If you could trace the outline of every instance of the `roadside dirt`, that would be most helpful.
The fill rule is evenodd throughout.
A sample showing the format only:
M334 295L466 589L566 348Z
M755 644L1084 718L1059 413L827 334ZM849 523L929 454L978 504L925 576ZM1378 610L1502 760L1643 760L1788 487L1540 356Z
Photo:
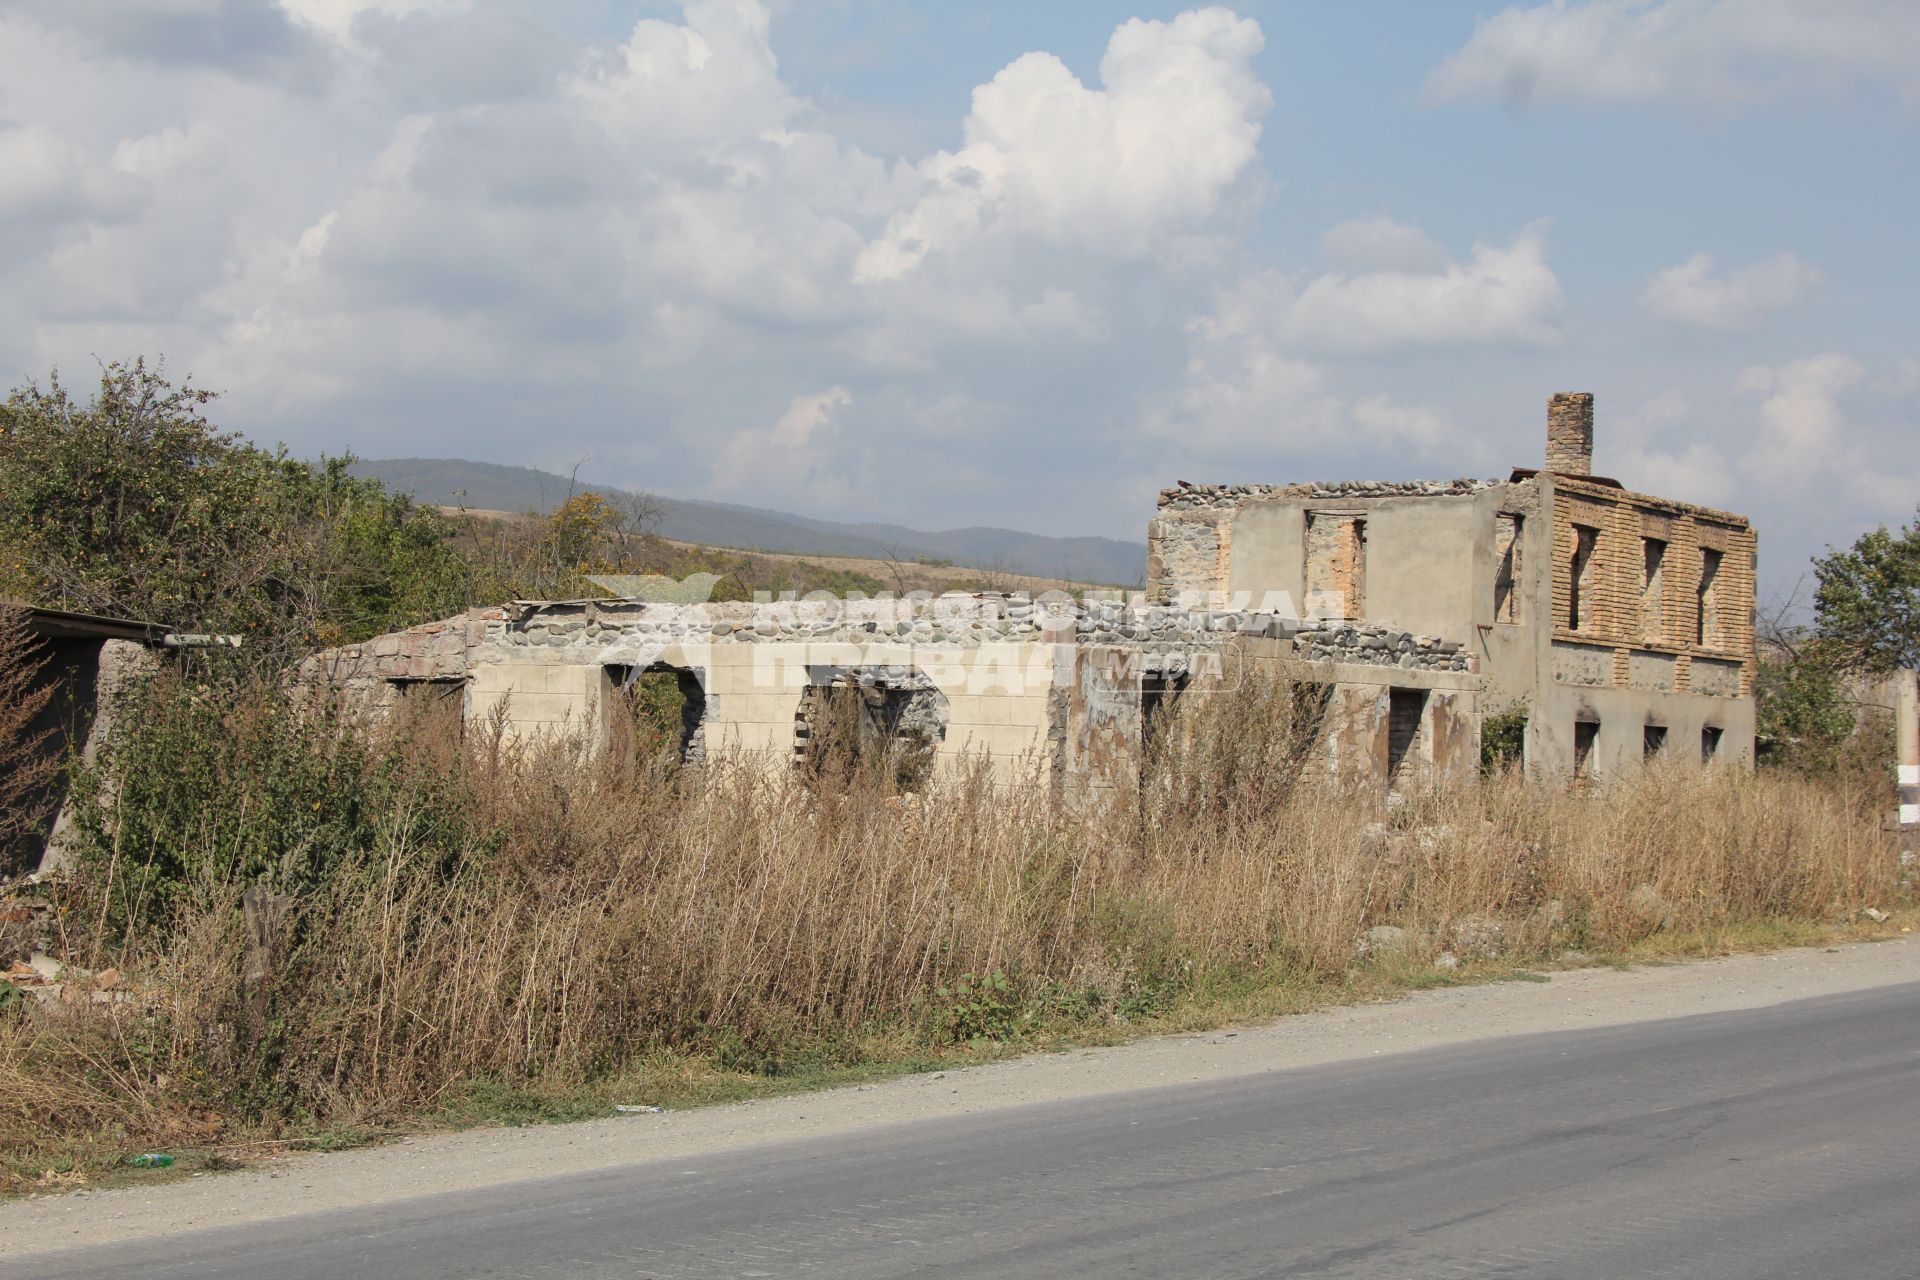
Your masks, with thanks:
M918 1120L1367 1058L1483 1039L1599 1027L1739 1009L1920 980L1920 942L1905 938L1833 949L1804 949L1668 966L1560 972L1544 983L1500 983L1423 992L1385 1003L1327 1010L1256 1026L1149 1040L1117 1047L1043 1055L876 1084L682 1112L620 1115L575 1124L464 1132L335 1154L287 1156L225 1176L0 1204L0 1254L135 1239L805 1138Z

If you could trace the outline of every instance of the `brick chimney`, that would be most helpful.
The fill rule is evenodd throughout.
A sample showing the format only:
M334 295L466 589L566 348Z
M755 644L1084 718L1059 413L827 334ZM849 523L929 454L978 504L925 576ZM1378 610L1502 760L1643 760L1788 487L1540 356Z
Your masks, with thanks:
M1549 398L1545 470L1552 472L1581 476L1592 474L1593 439L1593 394L1585 392L1557 392Z

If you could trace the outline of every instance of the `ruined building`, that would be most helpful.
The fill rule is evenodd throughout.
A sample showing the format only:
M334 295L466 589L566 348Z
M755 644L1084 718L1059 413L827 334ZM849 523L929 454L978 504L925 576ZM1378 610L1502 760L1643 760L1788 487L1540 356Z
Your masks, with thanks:
M1754 533L1744 517L1631 492L1592 473L1592 396L1566 393L1551 400L1546 465L1499 480L1175 487L1164 492L1149 531L1148 592L1058 599L953 594L936 598L693 604L624 599L514 602L315 656L303 674L385 706L405 702L459 725L497 717L511 734L616 731L623 701L646 673L671 673L685 707L679 749L689 760L717 750L750 753L776 766L806 758L823 703L836 688L856 693L873 735L904 741L936 767L983 757L1003 779L1037 775L1082 789L1135 785L1146 726L1160 704L1199 675L1222 697L1247 670L1274 670L1327 688L1321 755L1332 768L1391 787L1474 776L1486 724L1520 733L1529 767L1546 775L1609 775L1653 756L1744 764L1752 761Z
M1462 642L1476 669L1481 715L1523 718L1528 767L1550 774L1609 774L1665 752L1749 766L1753 750L1755 533L1744 516L1628 491L1616 481L1593 475L1593 396L1561 392L1549 401L1545 468L1518 468L1505 480L1182 487L1164 491L1149 536L1149 579L1152 598L1221 601L1292 596L1307 620L1367 623L1379 620Z

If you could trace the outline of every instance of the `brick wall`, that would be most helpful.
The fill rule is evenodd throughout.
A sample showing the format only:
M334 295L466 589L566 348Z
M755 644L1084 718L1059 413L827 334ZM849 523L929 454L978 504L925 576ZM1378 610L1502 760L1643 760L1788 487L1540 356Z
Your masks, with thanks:
M1548 405L1548 437L1545 468L1551 472L1578 476L1591 475L1594 425L1594 396L1590 393L1562 392L1551 395Z
M1739 694L1752 693L1755 534L1744 517L1559 477L1555 478L1552 597L1555 640L1614 647L1614 684L1631 685L1635 651L1675 655L1675 687L1689 692L1692 656L1731 661L1740 664ZM1581 627L1572 628L1572 575L1578 525L1599 530L1581 597ZM1715 615L1703 640L1699 639L1702 550L1719 552L1721 560L1712 595ZM1656 584L1646 580L1648 538L1666 543Z
M1306 616L1317 618L1360 619L1365 617L1365 544L1364 521L1357 512L1308 511L1305 540L1306 572Z

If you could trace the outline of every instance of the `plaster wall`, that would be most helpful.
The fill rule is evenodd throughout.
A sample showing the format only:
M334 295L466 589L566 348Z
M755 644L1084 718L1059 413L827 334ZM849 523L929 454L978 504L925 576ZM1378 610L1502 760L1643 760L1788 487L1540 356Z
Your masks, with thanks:
M1470 779L1478 771L1480 752L1478 676L1466 671L1415 669L1347 663L1300 663L1283 641L1243 637L1228 654L1227 671L1230 678L1237 658L1248 670L1332 686L1319 741L1326 767L1350 780L1387 778L1391 697L1394 690L1420 691L1426 695L1420 733L1409 768L1403 766L1401 785L1445 785Z
M1309 512L1357 511L1366 523L1363 620L1386 621L1412 632L1447 636L1462 635L1474 609L1477 540L1491 541L1475 537L1482 500L1477 495L1352 498L1274 498L1247 502L1231 516L1227 584L1234 597L1248 596L1256 605L1272 592L1285 592L1299 609L1306 608L1306 529Z
M1462 636L1475 612L1476 516L1480 503L1473 497L1375 499L1367 504L1367 617L1417 632L1450 637ZM1484 540L1490 549L1490 528Z
M1533 705L1527 731L1528 766L1547 776L1569 777L1573 773L1575 723L1596 720L1600 726L1590 762L1591 773L1601 780L1641 766L1645 760L1645 729L1650 723L1666 727L1666 758L1681 763L1700 761L1703 730L1710 726L1721 730L1719 749L1713 763L1717 767L1751 767L1754 761L1755 706L1752 698L1723 698L1681 693L1658 693L1633 689L1550 686L1540 692Z
M953 768L964 757L988 757L997 776L1009 779L1038 765L1048 741L1048 693L1053 681L1053 645L1002 643L967 649L933 649L902 644L827 642L688 643L649 647L642 653L625 652L616 644L597 649L476 651L471 660L467 715L482 720L498 714L508 735L524 740L577 731L595 732L606 720L614 687L607 668L635 664L681 667L695 672L706 695L706 749L763 756L771 768L791 759L802 690L810 683L826 683L836 672L857 668L904 668L923 673L948 699L947 733L936 749L936 768Z

